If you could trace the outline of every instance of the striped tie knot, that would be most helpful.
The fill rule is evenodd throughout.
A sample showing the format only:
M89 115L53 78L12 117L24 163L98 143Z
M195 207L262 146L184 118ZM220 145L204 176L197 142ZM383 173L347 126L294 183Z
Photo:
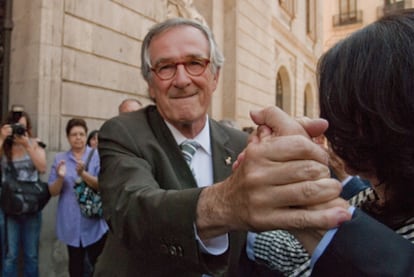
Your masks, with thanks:
M180 149L181 147L182 154L188 165L190 166L191 164L192 159L198 148L200 148L200 145L196 141L186 140L180 144Z

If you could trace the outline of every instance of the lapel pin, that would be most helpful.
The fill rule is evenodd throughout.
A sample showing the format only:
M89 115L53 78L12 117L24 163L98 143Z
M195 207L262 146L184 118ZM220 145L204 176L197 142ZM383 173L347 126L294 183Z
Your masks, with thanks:
M230 156L225 159L225 164L227 165L231 165L232 161L231 157Z

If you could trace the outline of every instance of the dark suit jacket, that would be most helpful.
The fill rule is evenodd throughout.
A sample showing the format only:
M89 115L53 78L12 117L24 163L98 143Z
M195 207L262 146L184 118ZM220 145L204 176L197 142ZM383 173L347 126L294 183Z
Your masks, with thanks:
M348 200L350 199L361 191L366 189L370 186L368 181L365 181L360 178L356 176L353 176L343 188L341 193L340 195L343 199Z
M342 276L346 277L353 276L379 276L383 277L388 276L414 276L414 246L411 242L357 209L356 209L352 220L343 224L338 230L334 238L316 264L313 270L312 276Z
M202 188L198 188L195 180L180 151L172 135L155 106L150 106L139 111L121 115L105 122L99 133L99 150L101 162L101 171L99 177L99 182L103 200L104 214L110 229L104 250L97 263L94 276L146 276L201 276L202 272L217 276L238 276L237 267L240 253L244 248L245 233L230 233L230 250L220 256L214 257L204 254L200 251L195 235L194 228L197 201ZM213 162L214 182L222 181L231 174L232 166L224 161L229 157L234 161L247 144L247 135L240 131L221 125L210 119L210 128Z

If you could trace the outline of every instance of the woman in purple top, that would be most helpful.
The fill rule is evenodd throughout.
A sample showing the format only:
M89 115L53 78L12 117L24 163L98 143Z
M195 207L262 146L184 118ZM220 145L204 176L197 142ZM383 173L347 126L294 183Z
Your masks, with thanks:
M74 190L75 181L81 177L91 188L98 189L98 181L97 177L100 168L99 157L96 149L90 160L87 172L85 169L85 164L89 154L93 149L86 145L87 125L84 119L73 118L69 120L66 126L66 134L70 147L69 151L56 154L51 170L48 182L50 192L52 196L59 195L56 230L58 239L67 245L69 257L69 272L72 277L84 276L84 272L89 272L85 263L85 254L93 267L102 250L105 242L108 227L103 218L90 218L83 215L80 210Z

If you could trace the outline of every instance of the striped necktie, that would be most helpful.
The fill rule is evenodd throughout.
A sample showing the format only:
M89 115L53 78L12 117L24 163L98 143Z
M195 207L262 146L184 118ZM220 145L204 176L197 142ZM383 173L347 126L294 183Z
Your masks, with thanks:
M200 145L195 141L186 140L180 144L180 148L183 156L187 163L190 168L191 168L191 162L193 157Z

